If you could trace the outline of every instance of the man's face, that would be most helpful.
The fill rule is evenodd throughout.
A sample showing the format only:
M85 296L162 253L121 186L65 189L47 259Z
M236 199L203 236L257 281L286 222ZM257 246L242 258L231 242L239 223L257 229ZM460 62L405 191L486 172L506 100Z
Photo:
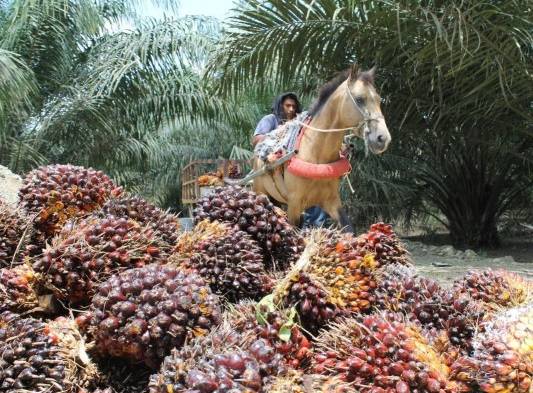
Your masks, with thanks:
M291 120L295 118L296 116L297 104L295 100L291 98L285 98L282 104L282 108L285 115L286 119Z

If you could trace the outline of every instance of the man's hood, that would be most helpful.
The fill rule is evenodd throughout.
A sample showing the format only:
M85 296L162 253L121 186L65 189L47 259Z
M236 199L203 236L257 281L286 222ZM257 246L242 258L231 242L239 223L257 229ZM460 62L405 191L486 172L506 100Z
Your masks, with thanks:
M272 110L272 111L278 120L279 121L284 120L284 115L283 111L282 104L285 98L289 97L295 100L297 105L296 112L297 114L301 113L301 105L297 97L296 93L292 92L286 92L276 97L273 103Z

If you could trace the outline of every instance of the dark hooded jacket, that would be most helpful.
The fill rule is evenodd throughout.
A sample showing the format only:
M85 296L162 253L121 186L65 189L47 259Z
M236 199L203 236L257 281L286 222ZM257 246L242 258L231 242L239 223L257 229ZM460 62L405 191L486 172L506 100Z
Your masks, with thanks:
M286 120L284 114L282 105L284 100L289 97L295 100L296 104L296 114L301 113L301 105L298 99L296 94L292 92L286 92L276 97L273 103L272 108L272 113L263 117L258 124L254 133L254 135L263 135L268 133L275 129Z
M302 113L301 105L298 99L296 94L292 92L286 92L276 97L273 103L272 108L272 112L276 117L279 123L285 121L282 104L286 98L292 98L296 103L296 114Z

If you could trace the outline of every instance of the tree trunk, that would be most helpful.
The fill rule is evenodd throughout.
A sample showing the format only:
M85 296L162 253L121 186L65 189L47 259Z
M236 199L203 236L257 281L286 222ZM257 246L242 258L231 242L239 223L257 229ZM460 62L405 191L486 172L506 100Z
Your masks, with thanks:
M498 247L500 244L496 223L494 218L485 222L481 222L476 220L460 219L451 220L448 216L450 235L454 246L458 248L465 248L478 249L484 247L491 248Z

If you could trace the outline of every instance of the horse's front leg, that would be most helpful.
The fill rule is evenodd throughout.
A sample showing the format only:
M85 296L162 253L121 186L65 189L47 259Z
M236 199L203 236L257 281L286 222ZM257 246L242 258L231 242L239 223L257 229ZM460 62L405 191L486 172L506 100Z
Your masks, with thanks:
M343 232L354 233L354 229L350 220L347 214L343 208L339 200L330 203L325 206L322 206L323 210L325 210L332 219L338 223Z
M289 223L294 226L297 227L300 225L302 209L300 204L293 201L289 201L287 209L287 214Z
M340 225L344 232L354 233L354 229L350 219L348 215L341 205L338 209L339 220L338 221Z

